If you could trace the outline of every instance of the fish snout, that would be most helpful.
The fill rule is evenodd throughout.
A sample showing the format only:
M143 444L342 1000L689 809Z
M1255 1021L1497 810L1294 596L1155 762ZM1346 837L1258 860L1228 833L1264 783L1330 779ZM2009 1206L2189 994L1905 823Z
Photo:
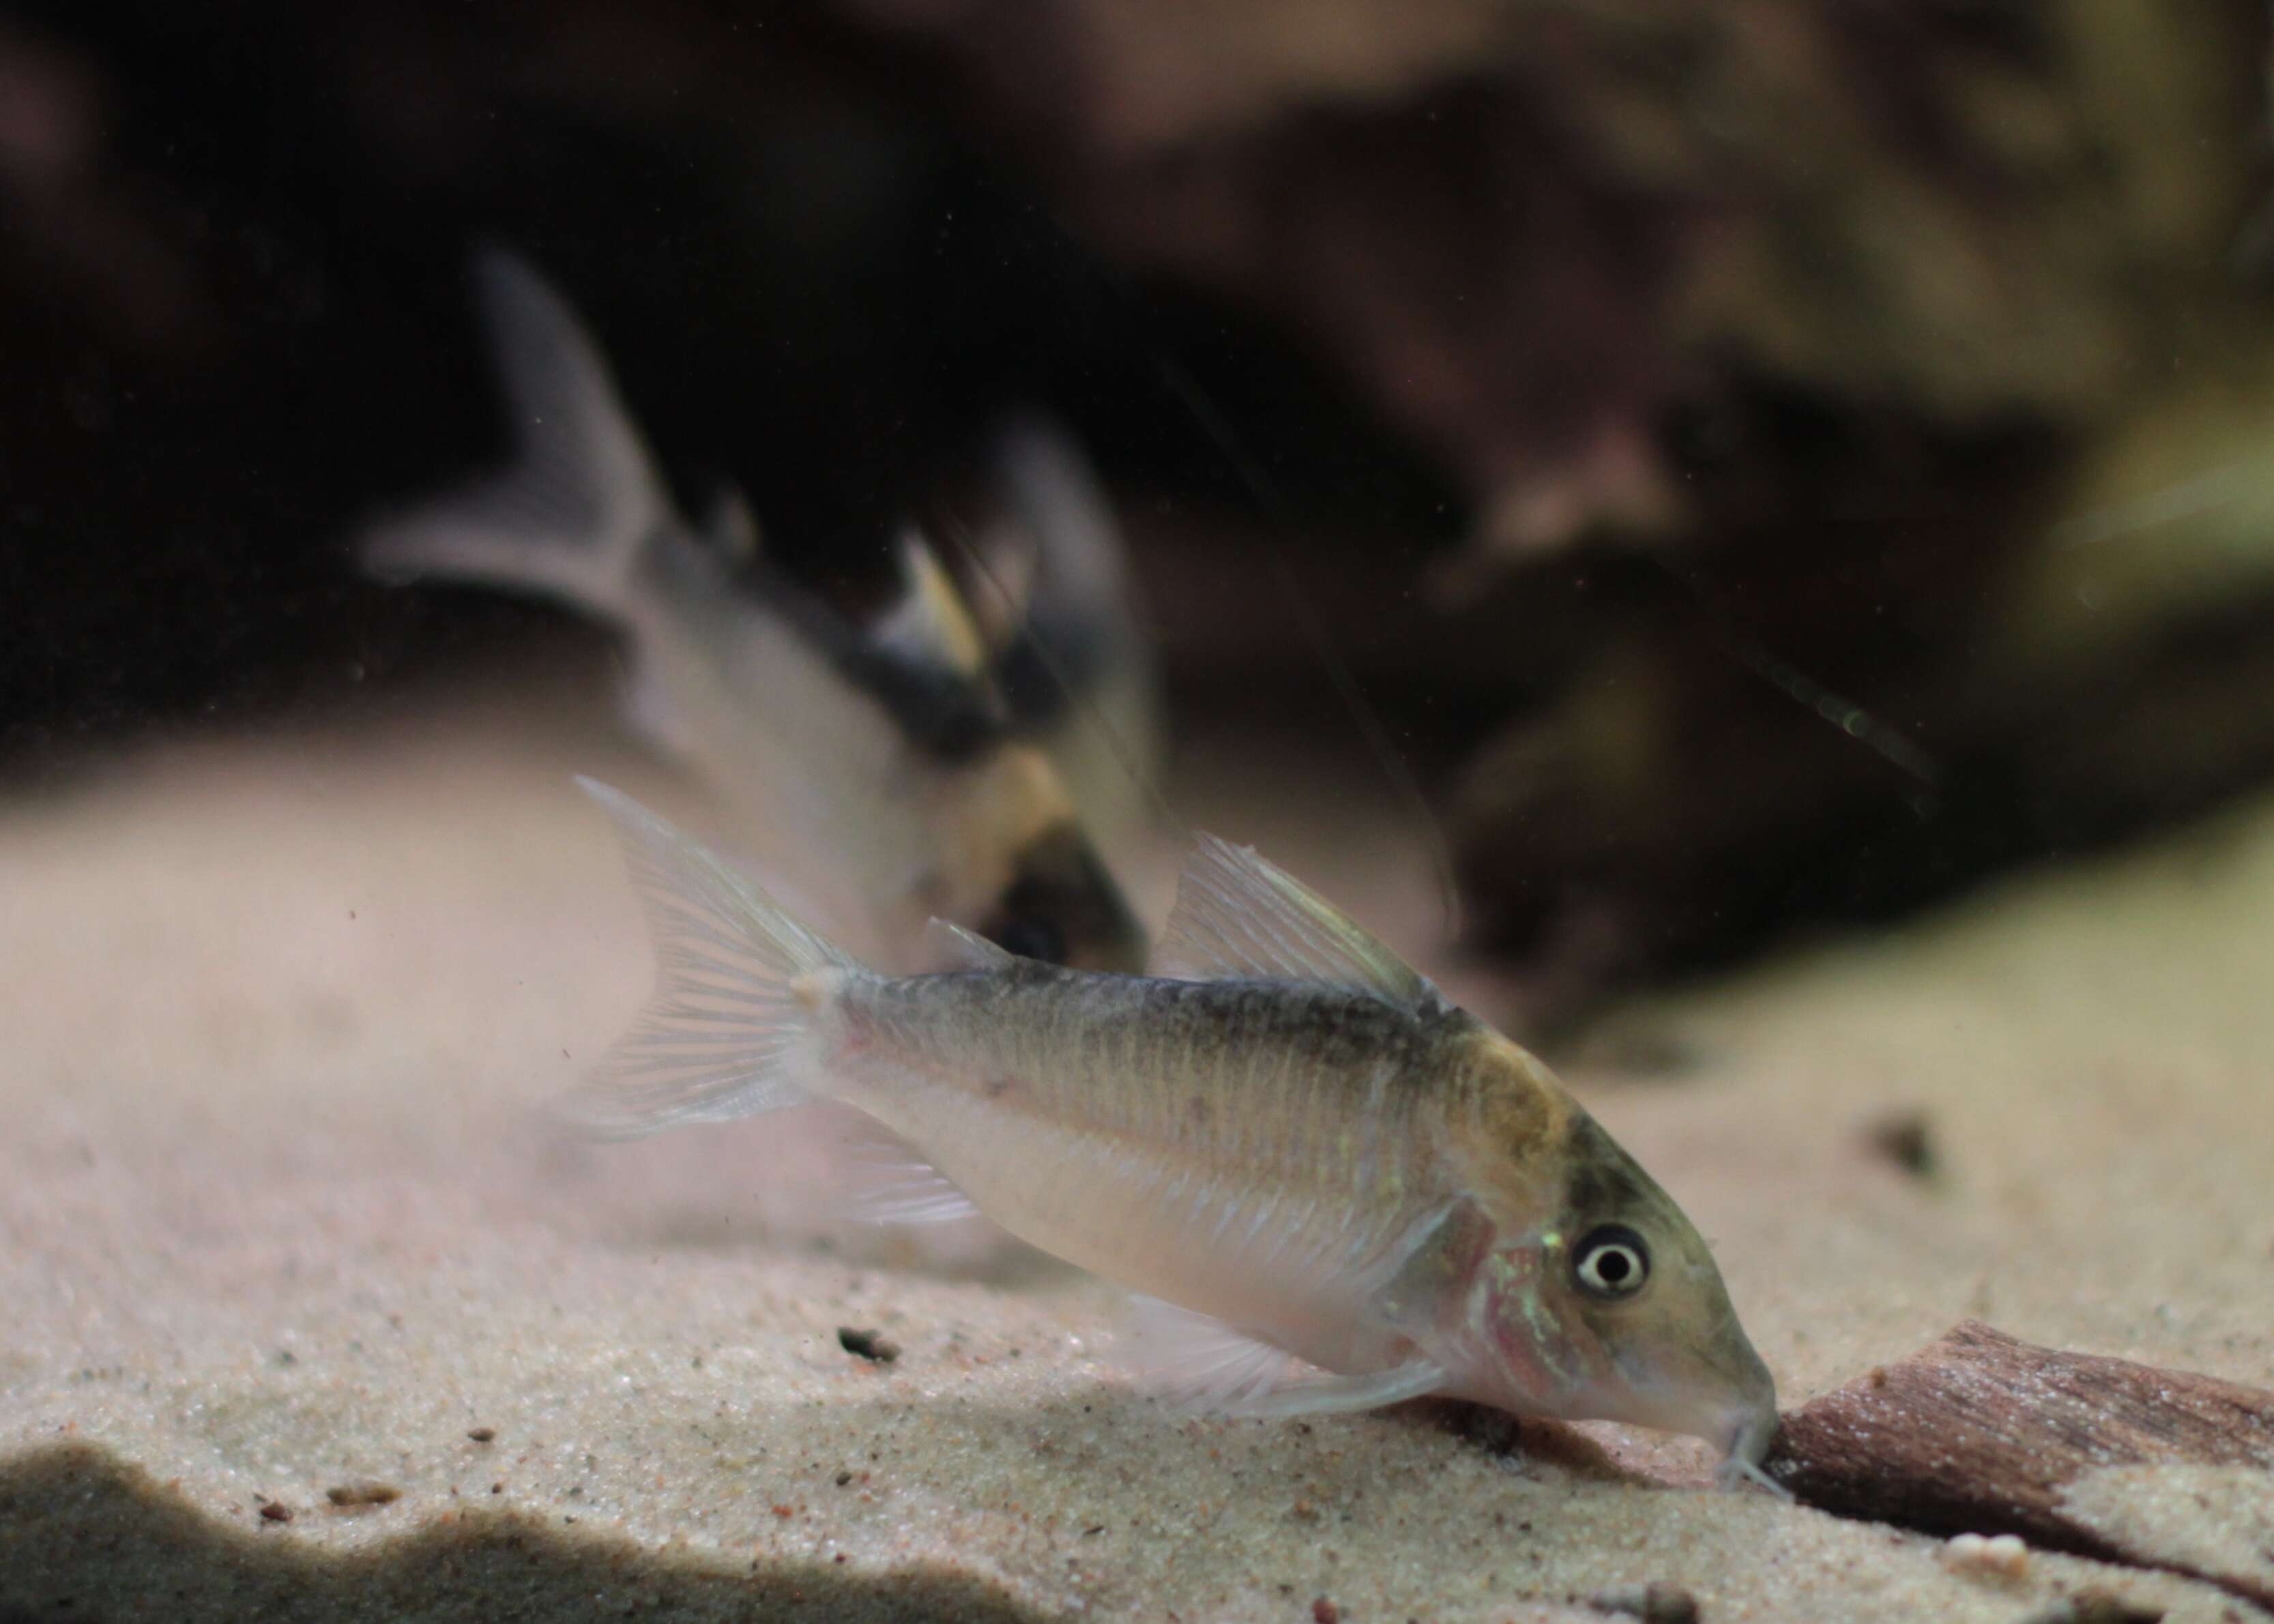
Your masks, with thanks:
M1723 1448L1725 1477L1765 1481L1759 1469L1781 1426L1773 1377L1748 1340L1739 1331L1728 1375L1734 1395L1721 1410L1718 1429L1699 1429L1699 1434Z
M1759 1467L1779 1429L1780 1418L1772 1394L1760 1402L1737 1412L1719 1440L1725 1454L1732 1462L1741 1462L1747 1467Z
M1640 1391L1656 1396L1662 1410L1650 1424L1697 1437L1721 1449L1731 1462L1743 1462L1745 1468L1757 1468L1773 1439L1779 1425L1774 1379L1747 1339L1733 1326L1724 1334L1672 1355L1652 1374L1657 1379L1636 1384ZM1754 1475L1740 1468L1740 1476Z

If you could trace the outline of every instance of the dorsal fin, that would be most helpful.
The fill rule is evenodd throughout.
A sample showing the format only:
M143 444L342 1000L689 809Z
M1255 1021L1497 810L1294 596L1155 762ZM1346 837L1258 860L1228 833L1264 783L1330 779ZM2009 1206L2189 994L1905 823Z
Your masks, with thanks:
M1002 969L1020 962L1017 956L988 939L942 918L934 917L928 921L926 934L930 945L938 950L943 961L962 969L983 971Z
M1313 981L1367 992L1403 1008L1429 1008L1442 1001L1434 987L1402 958L1331 904L1247 847L1241 847L1203 833L1180 876L1175 906L1154 962L1156 974L1186 979L1262 979Z
M900 531L894 546L904 589L903 600L877 624L874 634L877 643L919 665L942 669L967 678L976 678L983 670L987 656L983 641L956 584L922 534L911 527Z

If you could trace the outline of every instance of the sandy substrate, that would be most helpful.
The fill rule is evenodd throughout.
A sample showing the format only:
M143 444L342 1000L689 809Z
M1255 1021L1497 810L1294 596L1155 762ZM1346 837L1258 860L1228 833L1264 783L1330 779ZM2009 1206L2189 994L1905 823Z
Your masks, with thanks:
M2262 1617L2211 1584L2040 1553L2018 1582L1952 1572L1938 1541L1705 1487L1698 1449L1611 1428L1511 1427L1445 1404L1305 1423L1165 1421L1114 1364L1111 1292L971 1232L930 1253L888 1237L828 1237L809 1131L772 1123L615 1149L566 1143L540 1114L637 1006L648 981L645 944L604 823L565 780L593 771L674 810L692 800L589 720L501 703L440 723L146 752L43 801L0 807L0 1618L338 1617L1306 1620L1322 1597L1347 1620L1591 1619L1586 1595L1654 1580L1685 1586L1709 1620L2019 1620L2069 1592L2104 1588L2190 1620ZM1647 1075L1600 1063L1571 1080L1713 1237L1737 1301L1791 1404L1979 1315L2023 1337L2274 1384L2274 802L2137 856L2020 880L1952 914L1626 1011L1591 1052L1656 1057ZM1417 951L1435 924L1427 876L1338 767L1242 754L1196 761L1179 791L1194 820L1254 841ZM2231 1471L2202 1483L2112 1474L2081 1491L2098 1515L2185 1552L2263 1562L2269 1485ZM1943 1171L1922 1182L1872 1147L1875 1124L1922 1112ZM901 1350L890 1365L848 1355L838 1327L874 1328ZM1453 989L1489 1006L1489 977L1441 965ZM388 1503L335 1506L328 1490L387 1488Z

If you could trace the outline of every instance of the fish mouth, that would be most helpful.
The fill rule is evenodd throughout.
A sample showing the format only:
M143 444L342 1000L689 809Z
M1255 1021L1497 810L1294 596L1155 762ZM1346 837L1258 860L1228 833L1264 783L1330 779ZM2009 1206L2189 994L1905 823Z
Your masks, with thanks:
M1781 1418L1772 1402L1741 1412L1721 1439L1725 1456L1718 1475L1722 1486L1733 1488L1748 1482L1789 1500L1792 1492L1770 1476L1761 1465L1780 1428Z
M1739 1331L1735 1335L1739 1357L1732 1403L1724 1413L1725 1425L1718 1438L1707 1432L1710 1440L1721 1442L1725 1455L1724 1475L1743 1477L1775 1487L1759 1469L1781 1427L1773 1374Z
M1779 1429L1780 1417L1773 1406L1765 1406L1743 1413L1729 1429L1723 1442L1724 1454L1732 1461L1740 1461L1748 1466L1758 1468Z

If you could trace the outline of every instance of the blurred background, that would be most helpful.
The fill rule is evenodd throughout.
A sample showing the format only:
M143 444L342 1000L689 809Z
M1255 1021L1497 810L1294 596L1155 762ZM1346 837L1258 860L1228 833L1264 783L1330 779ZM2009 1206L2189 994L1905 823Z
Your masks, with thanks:
M874 603L898 522L957 500L1004 413L1047 411L1088 447L1117 504L1164 676L1171 738L1276 740L1333 763L1321 791L1386 801L1412 846L1449 854L1467 951L1509 971L1526 1019L1546 1027L1617 989L1918 906L2009 867L2075 854L2201 812L2274 768L2274 212L2263 4L1736 0L832 0L793 7L708 0L12 4L0 25L0 777L39 792L154 733L290 731L528 668L600 671L607 639L567 613L501 594L395 590L358 570L358 528L505 456L508 441L465 282L470 252L506 242L545 268L591 325L682 500L746 490L773 563L832 601Z

